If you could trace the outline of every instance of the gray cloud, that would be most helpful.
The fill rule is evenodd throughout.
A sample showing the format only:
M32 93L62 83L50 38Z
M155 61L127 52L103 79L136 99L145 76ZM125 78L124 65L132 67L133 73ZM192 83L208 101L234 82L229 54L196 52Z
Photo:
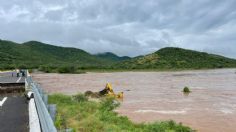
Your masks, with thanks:
M57 45L74 47L83 49L89 52L94 53L110 51L120 55L136 56L153 52L161 48L169 46L174 46L215 53L236 58L236 13L236 0L200 0L196 1L192 0L137 0L133 1L123 0L116 1L106 0L79 0L37 0L33 1L25 0L14 0L8 1L0 0L0 38L19 42L23 42L31 40L36 40Z

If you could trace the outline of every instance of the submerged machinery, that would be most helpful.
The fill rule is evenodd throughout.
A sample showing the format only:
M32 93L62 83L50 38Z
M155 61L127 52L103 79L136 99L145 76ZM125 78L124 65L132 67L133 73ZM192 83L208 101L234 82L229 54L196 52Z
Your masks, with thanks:
M121 92L117 94L115 94L112 87L110 83L107 83L104 89L99 92L100 95L112 96L118 98L122 99L124 95L123 96L123 92Z

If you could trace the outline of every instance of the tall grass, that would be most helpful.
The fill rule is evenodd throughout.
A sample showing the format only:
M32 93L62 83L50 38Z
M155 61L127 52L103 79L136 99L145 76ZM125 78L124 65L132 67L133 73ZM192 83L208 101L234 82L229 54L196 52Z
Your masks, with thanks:
M150 123L141 123L137 124L132 122L125 116L121 116L114 112L113 110L119 106L119 102L116 101L112 98L104 98L99 102L91 101L87 100L84 95L80 94L74 96L70 96L59 94L55 94L50 96L49 97L49 102L57 104L58 111L57 114L55 124L58 129L63 130L61 129L71 128L75 131L88 132L122 132L120 131L127 132L188 132L192 131L190 127L184 126L173 121L166 121Z

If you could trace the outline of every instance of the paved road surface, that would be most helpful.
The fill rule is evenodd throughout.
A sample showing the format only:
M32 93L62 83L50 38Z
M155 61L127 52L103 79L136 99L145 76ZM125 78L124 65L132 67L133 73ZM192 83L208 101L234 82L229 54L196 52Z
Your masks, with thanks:
M9 94L0 94L0 132L27 132L29 131L28 124L28 118L29 120L28 111L28 104L25 98L22 94L23 93L11 93ZM25 77L16 77L16 75L15 71L12 78L12 72L7 72L5 73L0 73L0 83L20 83L24 82Z
M20 83L24 82L25 78L26 77L16 77L16 72L4 72L6 73L0 73L0 83ZM13 73L13 77L12 78L12 73Z
M13 94L15 95L0 95L0 101L4 100L2 99L6 97L8 97L7 98L3 104L4 105L0 106L0 132L25 132L29 131L28 126L28 105L24 96L17 94L19 95Z

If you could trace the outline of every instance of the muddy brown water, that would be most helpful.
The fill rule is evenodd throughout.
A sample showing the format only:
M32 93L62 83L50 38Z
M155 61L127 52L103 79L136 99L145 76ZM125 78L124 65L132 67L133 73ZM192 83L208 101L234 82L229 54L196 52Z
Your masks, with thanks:
M150 122L173 119L174 120L190 126L195 129L202 132L236 132L236 69L221 69L219 70L204 70L194 71L172 72L127 72L105 73L70 74L33 74L33 79L40 83L47 92L53 93L75 94L78 92L84 92L88 90L94 91L98 91L104 88L107 82L111 83L115 92L124 91L124 99L120 107L116 111L123 115L125 115L135 122ZM185 95L181 92L184 86L189 86L192 92L188 95Z

